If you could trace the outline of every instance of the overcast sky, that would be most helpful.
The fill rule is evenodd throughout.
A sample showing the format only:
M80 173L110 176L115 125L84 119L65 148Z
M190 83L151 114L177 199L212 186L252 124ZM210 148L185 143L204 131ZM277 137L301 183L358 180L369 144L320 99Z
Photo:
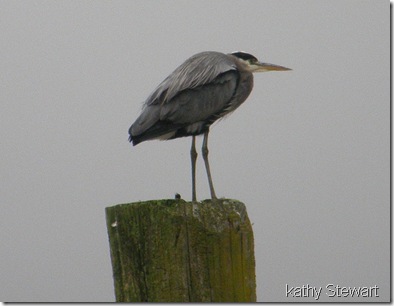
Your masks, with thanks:
M143 101L162 80L187 58L200 51L213 50L227 53L238 50L247 51L263 61L290 67L293 71L256 74L254 90L246 102L233 115L210 128L210 160L217 196L237 199L245 203L254 228L258 301L315 301L314 297L296 298L286 294L286 285L293 287L307 285L324 288L319 301L389 301L390 211L389 140L390 80L389 1L357 0L162 1L0 1L0 44L1 72L0 76L1 206L0 301L97 302L115 301L104 208L115 204L172 197L177 191L184 199L191 200L190 159L190 137L164 142L152 141L133 147L128 143L128 128L138 116ZM329 297L328 284L350 287L378 287L378 297L343 298ZM198 160L197 195L200 200L210 196L202 160Z

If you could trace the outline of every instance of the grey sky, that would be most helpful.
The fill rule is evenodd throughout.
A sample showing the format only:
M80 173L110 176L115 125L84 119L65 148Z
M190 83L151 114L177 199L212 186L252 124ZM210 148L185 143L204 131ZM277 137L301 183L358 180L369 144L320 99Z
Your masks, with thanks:
M88 301L99 302L114 301L112 275L104 212L105 207L121 203L160 198L172 198L177 191L186 199L191 199L189 138L165 142L153 141L133 147L127 141L128 128L138 115L143 101L161 81L189 56L204 50L227 52L242 50L251 53L261 60L293 68L291 72L255 74L255 87L249 99L229 118L212 126L210 136L210 159L217 196L237 199L245 203L254 226L258 301L314 301L313 297L306 298L286 297L286 286L310 285L323 288L327 285L379 287L378 298L337 298L322 294L319 301L389 301L389 221L389 136L389 48L389 1L366 0L206 1L0 1L0 71L1 206L0 301ZM197 167L197 195L200 200L210 196L202 163L199 159Z

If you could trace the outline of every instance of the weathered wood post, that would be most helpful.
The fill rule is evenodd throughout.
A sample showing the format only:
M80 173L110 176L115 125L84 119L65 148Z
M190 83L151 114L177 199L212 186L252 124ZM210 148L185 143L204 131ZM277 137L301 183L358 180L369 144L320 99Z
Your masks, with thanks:
M235 200L221 199L214 201L208 200L198 203L186 202L182 200L160 200L118 205L106 208L106 215L112 262L116 298L118 302L256 302L255 266L253 232L244 204Z

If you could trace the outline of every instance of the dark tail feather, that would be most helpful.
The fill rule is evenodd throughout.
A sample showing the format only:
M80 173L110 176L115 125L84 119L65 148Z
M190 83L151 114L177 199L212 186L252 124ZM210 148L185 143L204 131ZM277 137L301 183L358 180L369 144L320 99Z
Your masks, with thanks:
M131 142L133 146L135 146L141 142L143 141L145 141L138 138L140 137L132 136L130 134L129 138L129 142Z
M132 129L130 126L129 133L129 139L128 137L129 143L130 141L133 145L134 146L143 141L142 139L141 141L141 137L142 135L137 136L133 136L131 131Z
M132 135L131 129L130 127L129 134L129 142L132 142L133 146L137 145L141 142L154 139L169 133L178 129L182 127L182 125L176 125L172 123L160 121L153 126L141 134L139 135Z
M132 133L132 125L129 129L129 139L128 137L129 143L130 141L133 145L134 146L141 142L141 139L140 141L138 136L134 136Z

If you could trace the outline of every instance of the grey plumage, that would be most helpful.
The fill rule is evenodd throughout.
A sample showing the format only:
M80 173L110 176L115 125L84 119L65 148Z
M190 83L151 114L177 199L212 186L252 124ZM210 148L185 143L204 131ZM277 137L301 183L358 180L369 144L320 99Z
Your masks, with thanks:
M148 98L145 103L141 115L129 130L130 138L134 145L146 140L158 138L167 139L200 134L204 133L214 121L239 106L248 97L253 85L253 77L251 72L247 72L241 81L235 56L227 55L217 52L203 52L193 56L186 61L164 80ZM236 91L241 88L247 88L241 95L236 95ZM243 80L251 81L246 84L238 84Z
M196 54L187 60L181 65L162 82L145 101L141 114L129 129L130 141L135 145L146 140L157 139L172 139L187 136L194 136L203 134L207 137L210 125L218 119L222 118L236 109L247 99L253 87L253 72L276 70L289 70L288 68L259 62L254 56L243 52L237 52L230 54L209 51ZM210 184L212 198L216 198L211 183L208 160L206 163ZM206 148L203 161L207 160L208 149ZM195 200L195 186L193 186L193 200ZM207 138L203 143L207 146Z

